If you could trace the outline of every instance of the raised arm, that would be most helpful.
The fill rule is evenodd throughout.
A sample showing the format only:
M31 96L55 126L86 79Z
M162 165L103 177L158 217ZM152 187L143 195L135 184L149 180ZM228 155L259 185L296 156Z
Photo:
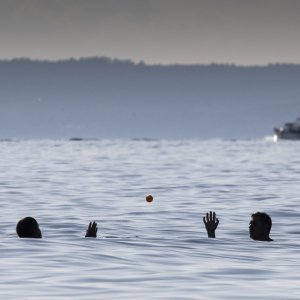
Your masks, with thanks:
M216 213L211 211L208 214L207 212L205 217L203 217L203 221L205 225L207 232L209 238L215 238L215 231L218 226L219 222L218 218L216 218Z
M97 236L97 232L98 228L97 227L97 223L95 222L90 222L87 231L86 229L86 233L85 237L92 237L96 238Z

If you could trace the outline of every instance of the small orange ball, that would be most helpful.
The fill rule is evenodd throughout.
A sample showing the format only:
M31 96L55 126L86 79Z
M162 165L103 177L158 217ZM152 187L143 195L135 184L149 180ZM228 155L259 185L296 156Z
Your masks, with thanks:
M152 202L153 200L153 196L152 195L148 195L147 197L146 195L146 201L148 202Z

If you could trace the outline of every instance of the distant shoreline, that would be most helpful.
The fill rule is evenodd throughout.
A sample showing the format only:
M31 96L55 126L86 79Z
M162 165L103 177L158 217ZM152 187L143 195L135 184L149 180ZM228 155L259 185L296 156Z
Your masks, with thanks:
M213 62L205 64L199 63L183 64L185 63L166 63L168 64L160 63L146 63L143 61L136 62L130 59L125 59L113 58L106 56L87 56L85 57L73 57L57 59L42 59L26 57L4 58L0 59L0 63L14 63L18 62L43 63L52 64L67 63L74 62L72 63L89 62L93 61L96 62L105 62L111 64L119 63L124 64L128 64L134 66L157 67L161 66L162 67L223 67L246 68L255 68L278 67L286 66L293 67L300 67L300 63L275 62L270 62L266 64L245 65L228 62Z

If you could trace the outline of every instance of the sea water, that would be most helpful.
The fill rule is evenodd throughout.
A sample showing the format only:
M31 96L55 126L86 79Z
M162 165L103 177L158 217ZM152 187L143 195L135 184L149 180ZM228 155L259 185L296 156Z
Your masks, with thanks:
M39 140L35 141L0 141L0 201L1 213L0 224L1 232L0 255L0 299L300 299L300 205L300 142L282 142L274 143L263 140L246 141L198 140L153 140L120 140L64 141ZM271 215L273 222L271 235L275 242L260 242L249 239L248 228L251 214L257 211L265 211ZM40 240L18 238L15 232L16 221L26 216L34 216L38 221L44 237ZM202 218L210 210L216 211L220 223L216 233L217 239L208 239ZM89 221L97 221L99 229L97 238L83 238ZM150 193L154 198L152 203L145 202L145 197Z

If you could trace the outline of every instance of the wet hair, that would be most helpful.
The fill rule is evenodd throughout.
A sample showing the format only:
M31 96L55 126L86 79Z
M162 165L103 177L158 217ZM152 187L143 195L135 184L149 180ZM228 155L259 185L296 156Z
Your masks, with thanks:
M252 214L252 217L256 217L260 218L261 222L265 225L267 226L268 230L269 234L270 233L272 225L272 221L270 216L267 213L263 212L257 212L254 214Z
M17 233L20 238L41 238L41 234L38 223L33 217L26 217L22 219L17 223L16 230Z

